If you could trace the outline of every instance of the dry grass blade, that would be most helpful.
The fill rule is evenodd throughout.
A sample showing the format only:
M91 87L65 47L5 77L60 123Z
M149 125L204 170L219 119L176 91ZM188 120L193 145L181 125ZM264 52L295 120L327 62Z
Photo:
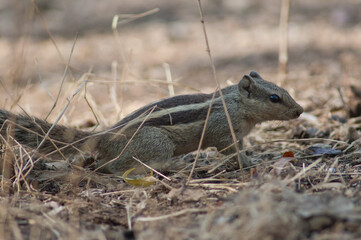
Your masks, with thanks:
M203 141L205 134L206 129L208 121L211 111L215 96L216 91L214 91L207 113L204 126L203 127L201 137L199 142L196 156L192 165L192 167L187 180L187 185L189 184L191 179L197 162L199 158L201 146L202 146Z
M171 181L171 179L158 171L148 165L144 163L140 160L133 156L134 161L135 160L144 166L157 174L161 176L169 181Z
M89 82L93 82L99 84L113 84L115 80L115 82L122 85L127 84L146 84L150 83L160 85L169 85L169 82L159 79L147 79L127 80L120 80L119 78L115 79L105 76L97 76L93 74L90 74L90 78ZM184 84L176 82L180 79L176 78L172 83L172 85L183 88L183 89L196 92L198 93L201 92L200 90L192 87L190 87Z
M32 4L33 4L34 8L39 16L44 27L49 37L52 42L54 47L55 47L59 57L61 58L61 59L65 66L66 64L66 62L59 49L47 25L46 21L42 15L40 10L35 0L31 0Z
M168 83L168 88L169 96L172 97L175 95L174 86L172 77L170 67L168 63L164 63L163 66L165 70L167 83Z
M85 79L77 90L75 90L75 91L70 98L69 98L67 103L60 114L59 114L57 118L47 132L44 137L35 150L33 155L32 157L34 156L35 152L37 152L45 141L47 140L52 141L52 140L49 136L49 135L52 130L58 123L62 117L69 106L69 105L74 97L78 94L81 89L85 86L86 81ZM53 142L52 142L55 147L61 155L63 154L60 151ZM64 159L66 158L63 155Z
M97 106L96 101L95 101L93 96L92 95L88 90L87 92L88 86L88 81L86 81L84 94L84 98L89 108L90 108L97 123L94 129L93 128L93 132L99 125L101 122L104 126L108 126L109 125L109 121L108 120L103 114L96 106Z
M14 175L14 159L15 155L13 151L14 142L12 138L13 138L15 129L14 124L12 124L9 120L9 124L6 130L6 147L4 157L0 162L1 172L2 176L1 187L2 191L7 194L10 192L11 186L11 180Z
M45 118L45 122L49 116L52 112L56 106L64 83L66 76L68 72L69 67L71 58L73 53L78 36L78 34L77 34L74 40L68 60L64 70L63 75L59 89L59 90L54 103L52 107L49 112Z
M243 167L242 164L241 158L239 152L239 145L236 143L238 142L236 137L228 110L221 90L219 82L217 78L214 62L212 57L210 48L207 34L205 25L205 21L203 16L203 12L201 2L201 0L198 0L198 5L202 27L206 44L206 50L208 54L212 70L213 77L218 89L223 106L231 133L234 144L237 154L237 158L240 169L242 170ZM243 170L242 172L241 170L242 177L243 177Z
M301 171L291 178L286 180L286 184L292 183L294 181L304 176L309 170L313 168L322 161L322 158L319 158L319 159L315 161L311 164L305 168L301 169L303 170Z
M279 80L278 78L280 86L284 85L284 80L285 82L287 72L288 56L288 22L289 16L290 0L282 0L281 6L280 23L280 36L279 51L278 68Z
M147 222L163 220L170 218L180 216L189 213L204 213L208 211L205 209L189 208L191 209L184 209L180 211L171 213L171 214L164 215L155 217L139 217L135 219L135 222Z
M157 13L159 10L159 8L155 8L148 11L138 14L125 14L115 15L113 19L112 26L112 30L116 29L118 25L122 25L130 22L143 17L148 16L152 14ZM126 19L119 20L119 18L124 18Z

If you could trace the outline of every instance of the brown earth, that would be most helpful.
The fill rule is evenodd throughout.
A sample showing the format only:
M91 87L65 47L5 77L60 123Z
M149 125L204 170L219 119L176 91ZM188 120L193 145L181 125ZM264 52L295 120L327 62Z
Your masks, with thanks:
M305 109L306 114L294 121L264 123L257 127L246 140L248 153L256 164L251 170L241 173L235 163L223 162L224 157L210 149L202 153L190 184L185 185L191 168L175 173L166 173L171 181L155 176L159 181L147 188L138 188L128 185L118 176L101 175L85 169L75 169L70 167L49 169L47 164L16 166L24 172L17 172L10 185L2 177L2 191L0 195L0 239L258 239L360 239L361 209L360 175L361 167L361 112L355 110L361 99L356 90L361 87L361 2L356 0L336 1L293 0L291 4L289 24L289 60L287 77L284 86ZM139 1L36 1L40 14L31 2L1 0L0 5L0 108L46 118L60 90L59 99L48 120L53 122L63 110L70 97L79 89L60 122L71 127L93 129L99 123L98 129L109 126L140 106L169 95L166 82L167 74L171 73L176 94L214 91L215 84L210 65L196 1L167 1L163 0ZM280 1L272 0L214 0L202 2L211 51L217 72L217 78L224 87L229 81L234 83L251 70L256 70L267 80L278 82L278 64ZM112 31L112 19L117 13L122 21L132 17L124 14L139 14L156 8L160 10L149 15L117 26L117 31ZM291 150L295 155L294 160L281 156ZM61 88L64 71L69 60L69 68ZM32 162L18 152L17 159L24 159L25 163ZM186 156L191 163L195 154ZM88 79L86 88L81 84Z

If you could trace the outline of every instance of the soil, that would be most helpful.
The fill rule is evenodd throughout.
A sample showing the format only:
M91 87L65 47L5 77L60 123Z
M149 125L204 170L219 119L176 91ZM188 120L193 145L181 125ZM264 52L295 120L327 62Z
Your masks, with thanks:
M238 165L213 149L202 151L191 180L187 183L195 153L180 157L175 162L186 162L184 170L163 172L170 180L154 173L154 182L149 187L137 187L125 182L120 176L106 175L71 166L65 160L54 162L28 158L21 148L13 150L14 158L25 165L17 165L14 177L8 180L2 175L0 199L0 239L348 239L361 239L361 207L361 61L361 2L356 0L329 1L292 0L288 26L289 41L288 70L285 81L281 82L278 67L280 36L279 24L281 1L271 0L214 0L202 2L206 30L218 80L222 86L236 82L244 75L255 69L265 79L281 85L305 108L305 113L298 119L285 122L266 122L256 127L246 139L247 153L254 164L251 168L240 171ZM204 92L212 92L216 86L205 42L197 1L97 1L93 0L63 1L34 1L23 2L4 0L0 2L0 37L0 107L14 112L36 116L52 122L67 108L59 123L72 127L91 131L107 128L139 107L172 94L168 87L171 79L176 94ZM1 154L3 160L9 152L4 142ZM112 20L117 13L119 24L112 29Z

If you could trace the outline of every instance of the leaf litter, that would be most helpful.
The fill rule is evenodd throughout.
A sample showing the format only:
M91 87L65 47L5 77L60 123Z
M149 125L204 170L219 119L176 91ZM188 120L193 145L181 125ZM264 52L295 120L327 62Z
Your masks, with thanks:
M313 23L294 30L307 32L302 38L290 40L306 51L291 48L290 69L285 88L290 90L307 112L295 121L262 123L246 138L245 149L253 164L252 168L239 171L237 163L211 149L202 151L190 183L186 185L195 153L173 159L175 170L163 172L170 180L155 174L155 181L145 187L130 186L122 177L95 173L89 169L80 169L62 160L50 164L47 158L27 158L24 149L14 145L13 150L18 170L8 185L9 192L0 192L0 237L4 239L243 239L361 239L361 208L361 142L360 138L361 128L359 83L361 78L359 52L360 35L356 28L347 28L358 15L350 10L353 5L349 3L334 12L338 3L329 0L326 5L310 1L315 8L322 6L318 11L332 12L331 19L344 27L334 27L314 19ZM129 34L123 34L126 41L139 43L138 47L146 46L153 51L139 50L141 57L134 51L135 69L128 82L147 83L138 88L127 84L124 99L130 99L124 106L138 107L150 100L151 93L147 87L158 84L159 72L157 66L161 64L155 60L165 52L176 70L186 75L183 85L198 78L200 86L206 85L209 77L206 66L189 42L196 43L193 35L201 39L198 23L186 30L186 36L172 40L161 38L168 29L159 24L149 30L134 27L136 33L128 29ZM246 41L246 48L238 36L254 36L254 29L237 26L236 21L216 17L217 22L211 26L219 38L212 38L213 49L222 49L222 57L217 59L217 69L220 79L234 78L252 68L269 75L269 79L277 79L277 55L268 50L276 48L269 40L278 29L266 24L252 41L255 45ZM98 101L96 93L107 91L96 80L107 82L113 77L104 78L104 73L91 73L92 84L88 86L87 97L94 96L94 103L101 105L105 98L101 95ZM97 47L108 54L93 53L96 58L91 60L92 52L74 62L76 66L97 64L107 66L111 64L100 63L103 56L108 57L115 52L113 48ZM71 112L80 111L76 126L87 126L94 121L86 107L75 108L75 103ZM36 86L31 97L24 96L21 105L27 102L34 103L33 112L49 106L43 98L34 99L34 93L39 96ZM87 40L102 43L97 39L113 40L112 34L102 36L92 36L79 40L78 47L88 50ZM268 10L260 14L249 14L250 22L265 24L272 17ZM302 8L295 7L295 25L304 18L308 19L312 16ZM228 49L222 36L229 41L235 39L242 49L243 56L234 55L235 42L228 44L233 47ZM154 53L155 46L145 44L154 41L163 48ZM167 91L158 86L155 97ZM40 43L34 47L37 52L45 51ZM224 34L225 27L231 28L230 36ZM182 55L170 54L182 49ZM137 95L143 101L134 104ZM95 111L100 112L96 104L92 104ZM323 36L335 36L333 41ZM110 106L103 105L107 113ZM46 61L50 65L57 60ZM225 4L215 10L229 6ZM138 39L128 38L132 34ZM4 144L1 153L4 158ZM141 177L140 185L145 185ZM254 7L263 5L257 2ZM291 151L292 155L282 154Z

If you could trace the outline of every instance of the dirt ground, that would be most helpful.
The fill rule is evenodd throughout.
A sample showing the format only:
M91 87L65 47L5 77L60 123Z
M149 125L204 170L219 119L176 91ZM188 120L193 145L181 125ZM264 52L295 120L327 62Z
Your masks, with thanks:
M34 159L30 159L18 149L16 159L22 162L8 186L3 176L0 197L0 239L361 239L361 52L361 1L353 0L336 1L292 0L290 9L288 74L283 85L304 109L305 113L298 119L286 122L269 122L258 125L246 139L246 150L255 166L241 172L237 165L212 149L203 150L190 183L186 185L195 153L173 160L186 163L183 170L164 173L170 181L154 173L155 181L150 187L136 187L124 182L121 176L106 175L82 169L46 162L33 166ZM101 1L89 0L67 1L22 1L0 0L0 108L36 116L54 122L69 103L60 123L71 127L89 130L104 129L139 107L170 95L167 79L173 82L175 94L206 92L212 92L216 86L206 48L197 1L136 0L120 1ZM208 37L218 79L222 86L237 82L243 75L255 70L268 80L278 84L278 57L280 38L279 24L281 1L271 0L211 0L202 2ZM118 25L112 28L113 17L118 14ZM4 143L0 157L4 159L6 148Z

